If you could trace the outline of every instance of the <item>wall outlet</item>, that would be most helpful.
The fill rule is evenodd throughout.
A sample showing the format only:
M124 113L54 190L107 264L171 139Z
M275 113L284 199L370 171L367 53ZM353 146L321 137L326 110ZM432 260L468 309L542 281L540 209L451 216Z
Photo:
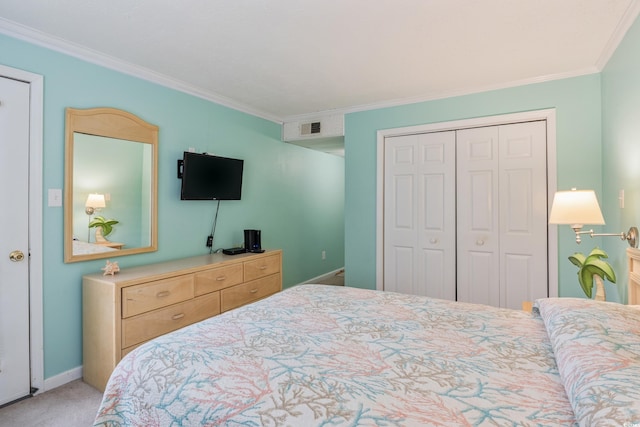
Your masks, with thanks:
M324 249L321 253L321 258L322 260L326 260L326 252Z

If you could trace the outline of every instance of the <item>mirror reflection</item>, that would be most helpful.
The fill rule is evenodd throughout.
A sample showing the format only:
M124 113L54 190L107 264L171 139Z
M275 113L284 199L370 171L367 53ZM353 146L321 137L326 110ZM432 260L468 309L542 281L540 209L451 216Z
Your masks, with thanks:
M156 250L156 164L157 128L124 111L103 108L88 110L67 109L67 152L65 206L65 263L100 258L106 258Z

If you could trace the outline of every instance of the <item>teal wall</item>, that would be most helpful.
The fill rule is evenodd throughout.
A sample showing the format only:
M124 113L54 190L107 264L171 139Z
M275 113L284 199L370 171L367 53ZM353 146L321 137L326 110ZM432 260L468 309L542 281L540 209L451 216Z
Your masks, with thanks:
M559 189L580 188L591 188L600 193L602 178L602 164L599 156L601 141L601 87L599 74L584 76L464 96L349 114L345 118L345 137L346 179L345 200L345 255L346 285L374 289L376 282L376 176L377 161L376 130L552 108L556 108L557 132L557 184ZM573 232L569 227L558 227L559 296L581 296L582 292L577 282L575 267L566 258L576 250L585 250L585 244L581 249L576 245ZM590 156L584 153L597 153Z
M62 188L64 180L64 126L65 108L115 107L128 111L159 127L159 172L158 197L159 250L153 253L117 258L121 268L207 253L205 243L215 211L215 202L179 201L180 182L176 177L176 161L188 147L245 160L243 200L221 202L214 247L228 247L242 242L244 228L262 229L263 248L283 248L283 278L285 288L344 266L344 159L280 142L280 125L192 96L76 59L54 51L0 35L0 63L44 76L43 185L45 198L49 188ZM50 206L43 200L43 239L44 359L45 379L82 365L81 294L81 275L100 271L105 261L94 261L70 264L63 264L63 209ZM326 251L327 259L321 260L322 249Z
M631 27L602 72L603 128L602 148L603 168L603 197L601 201L607 232L617 232L626 231L631 226L640 226L640 54L640 21L636 20L635 24ZM625 302L627 294L627 268L625 251L628 245L615 238L608 238L602 242L617 275L617 289ZM618 202L618 193L622 188L625 192L625 208L621 209Z

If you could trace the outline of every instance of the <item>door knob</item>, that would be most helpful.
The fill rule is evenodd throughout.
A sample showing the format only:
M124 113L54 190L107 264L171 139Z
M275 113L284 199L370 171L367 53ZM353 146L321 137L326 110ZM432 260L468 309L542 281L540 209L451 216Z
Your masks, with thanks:
M10 260L14 262L19 262L24 260L24 254L23 252L19 250L14 250L16 251L12 251L9 256Z

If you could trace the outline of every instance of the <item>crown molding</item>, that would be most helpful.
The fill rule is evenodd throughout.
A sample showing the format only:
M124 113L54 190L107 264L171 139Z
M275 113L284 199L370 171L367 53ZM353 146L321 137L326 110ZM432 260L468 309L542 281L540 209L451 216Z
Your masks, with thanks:
M553 74L497 84L474 87L470 87L457 90L436 91L416 97L402 98L376 103L365 104L349 107L315 112L289 116L284 118L284 122L290 122L317 118L329 115L342 115L373 110L427 102L436 100L456 97L477 94L497 90L505 89L534 84L541 83L599 73L601 71L597 67L592 66L583 69L570 72Z
M613 55L629 29L636 20L640 12L640 1L634 0L630 4L607 43L596 63L596 66L601 72Z
M417 97L401 98L380 102L281 117L256 109L215 93L209 92L181 81L85 47L47 34L0 17L0 33L101 66L148 81L254 116L279 124L331 115L339 115L400 106L474 94L580 76L597 73L602 70L632 24L640 13L640 1L634 0L631 4L606 46L596 65L579 70L483 86L471 87L455 90L434 91Z
M143 67L138 66L83 46L33 29L0 17L0 33L24 41L107 68L200 98L204 99L223 106L270 121L280 124L284 121L276 116L250 107L218 94L206 91L181 81Z

